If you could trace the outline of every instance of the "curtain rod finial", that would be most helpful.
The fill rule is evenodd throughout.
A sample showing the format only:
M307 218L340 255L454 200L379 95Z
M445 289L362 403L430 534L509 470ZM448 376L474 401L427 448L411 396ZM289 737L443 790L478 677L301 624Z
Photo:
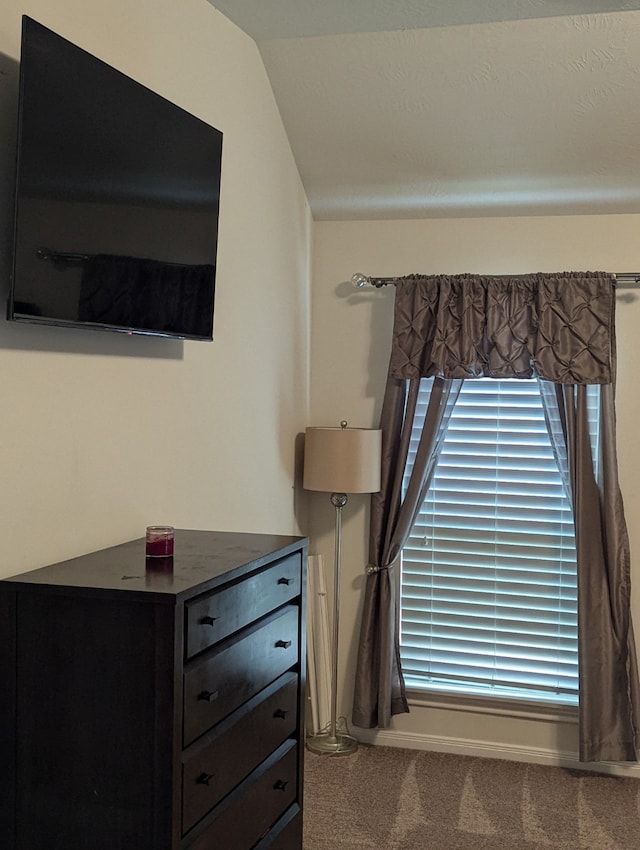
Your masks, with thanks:
M361 273L355 273L351 278L351 282L355 288L361 288L369 284L369 278Z

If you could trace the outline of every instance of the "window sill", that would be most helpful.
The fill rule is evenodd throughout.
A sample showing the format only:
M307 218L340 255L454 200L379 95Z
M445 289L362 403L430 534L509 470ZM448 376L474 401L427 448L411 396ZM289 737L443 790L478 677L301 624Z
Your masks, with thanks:
M553 723L578 724L578 707L562 704L544 704L539 702L511 699L507 697L478 697L445 692L418 690L407 688L407 700L411 706L498 716L527 719Z

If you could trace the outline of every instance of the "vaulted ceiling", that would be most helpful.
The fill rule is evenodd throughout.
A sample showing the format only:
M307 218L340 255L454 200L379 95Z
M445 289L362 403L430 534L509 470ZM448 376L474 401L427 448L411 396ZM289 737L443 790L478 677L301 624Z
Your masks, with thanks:
M604 2L597 0L309 0L209 0L256 40L263 58L315 219L382 219L460 216L583 214L640 212L640 2Z

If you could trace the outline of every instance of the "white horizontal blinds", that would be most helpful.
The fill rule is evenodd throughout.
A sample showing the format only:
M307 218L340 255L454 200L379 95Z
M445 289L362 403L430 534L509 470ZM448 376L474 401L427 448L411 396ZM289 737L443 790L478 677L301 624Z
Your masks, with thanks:
M576 703L578 683L577 650L576 556L572 513L549 439L536 380L480 380L466 380L454 409L432 485L403 552L401 591L401 658L408 687L456 690L467 693ZM424 381L419 409L426 410L431 381ZM417 444L422 416L412 434L411 463Z

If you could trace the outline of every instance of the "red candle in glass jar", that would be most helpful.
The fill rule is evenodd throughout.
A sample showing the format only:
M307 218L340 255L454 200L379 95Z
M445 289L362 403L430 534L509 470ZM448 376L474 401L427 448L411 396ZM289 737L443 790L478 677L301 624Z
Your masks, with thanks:
M169 526L151 526L146 528L146 557L163 557L173 556L174 552L174 537L175 531L173 527Z

